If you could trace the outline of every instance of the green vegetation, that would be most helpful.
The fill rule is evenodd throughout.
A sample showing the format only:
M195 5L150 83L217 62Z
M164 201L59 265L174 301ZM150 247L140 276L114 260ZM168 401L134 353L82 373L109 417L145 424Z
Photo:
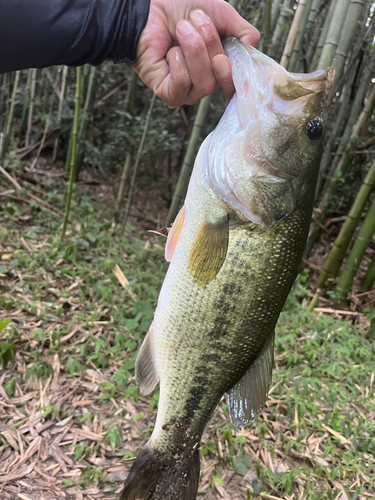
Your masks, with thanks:
M140 447L150 438L158 404L158 390L145 399L140 396L134 379L135 360L142 341L150 325L166 269L163 237L135 228L128 221L153 230L172 222L184 200L196 153L202 140L216 125L226 105L219 94L207 96L198 105L169 110L139 79L132 69L107 63L97 68L81 67L75 79L73 68L61 67L0 75L0 363L0 496L14 493L14 472L24 484L46 480L55 488L50 497L94 498L96 494L118 500L121 484ZM327 99L326 140L317 189L316 206L304 257L308 267L300 274L278 323L273 384L263 413L252 427L239 431L232 427L224 399L213 414L201 444L201 498L297 500L375 500L375 314L374 291L375 267L373 225L375 174L375 84L375 22L373 2L362 0L270 0L242 2L231 0L231 4L263 34L260 48L291 71L308 72L335 63L336 77ZM316 309L338 315L330 306L341 302L343 320L317 313Z
M112 495L117 488L107 471L111 453L116 452L125 466L151 434L158 398L157 392L149 398L140 398L133 379L135 358L141 342L151 322L158 294L166 269L160 237L136 230L129 225L124 237L117 236L120 227L113 222L113 212L104 204L82 196L79 203L72 201L73 219L63 243L58 240L59 218L35 205L7 207L0 230L2 245L10 250L11 258L1 262L0 295L7 320L2 320L1 344L14 345L13 355L9 359L3 385L8 398L18 394L17 384L24 390L54 377L58 356L63 387L74 388L96 375L102 377L94 390L87 389L84 395L59 406L50 399L39 408L40 418L55 425L70 417L77 428L93 431L99 415L104 414L100 446L89 438L74 445L66 444L66 451L81 471L78 481L82 488L94 485ZM299 302L306 297L306 272L299 277L282 314L277 328L273 385L264 412L252 427L239 431L232 428L224 401L215 411L202 442L202 488L204 492L226 490L231 484L251 498L299 498L309 500L338 499L343 487L349 499L371 498L375 487L375 425L374 372L375 346L363 328L323 315L307 314ZM57 208L63 208L63 198L51 190L46 200ZM115 265L119 266L130 283L125 289L113 273ZM70 489L76 482L63 477L63 486ZM80 403L89 404L95 404L80 412ZM145 250L145 240L151 238L153 244ZM22 404L17 407L28 416L27 409ZM96 459L100 450L107 461ZM113 400L118 407L115 412L111 407ZM14 429L17 421L8 417ZM21 222L27 214L27 224ZM27 371L21 371L25 362Z

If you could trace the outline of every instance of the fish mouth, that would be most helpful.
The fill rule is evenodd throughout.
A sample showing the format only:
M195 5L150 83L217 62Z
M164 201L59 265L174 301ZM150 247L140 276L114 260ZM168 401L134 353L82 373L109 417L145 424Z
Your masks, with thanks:
M301 73L290 73L275 61L255 48L244 43L235 38L229 37L223 43L225 51L231 62L234 83L239 103L238 109L240 121L248 122L250 114L257 118L257 108L266 105L278 114L293 115L301 113L308 102L321 103L331 88L334 76L334 69L330 68L307 74Z

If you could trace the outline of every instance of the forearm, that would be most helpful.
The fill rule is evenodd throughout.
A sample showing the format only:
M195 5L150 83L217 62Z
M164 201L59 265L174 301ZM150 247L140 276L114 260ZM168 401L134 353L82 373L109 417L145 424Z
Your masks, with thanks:
M96 65L106 60L112 60L116 62L135 62L138 39L147 21L150 0L0 0L0 73L33 67L43 67L62 64L77 66L88 63Z

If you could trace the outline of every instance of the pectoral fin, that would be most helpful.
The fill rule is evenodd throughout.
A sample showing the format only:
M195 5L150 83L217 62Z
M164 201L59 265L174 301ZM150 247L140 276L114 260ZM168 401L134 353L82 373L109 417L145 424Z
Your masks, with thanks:
M188 264L188 271L195 281L201 286L207 286L213 280L220 270L225 260L228 246L229 234L229 224L228 215L215 222L211 222L207 220L203 223L193 244Z
M136 361L135 368L135 376L136 382L142 395L148 395L153 391L159 381L159 377L156 371L152 349L152 329L153 325L152 324L143 342Z
M237 384L230 389L228 393L228 409L234 426L241 428L253 423L257 415L262 409L268 394L268 388L271 381L274 352L274 334L264 347L255 361L250 367Z
M165 249L165 258L167 262L171 262L178 240L181 232L185 217L185 207L183 206L179 212L170 230L169 231Z

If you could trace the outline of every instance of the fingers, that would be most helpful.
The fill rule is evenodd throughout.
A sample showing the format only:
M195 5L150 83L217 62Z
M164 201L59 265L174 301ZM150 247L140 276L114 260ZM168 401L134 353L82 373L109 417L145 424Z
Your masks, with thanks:
M230 61L224 54L221 41L229 35L255 46L259 39L259 32L246 21L225 0L155 0L151 0L149 19L139 41L137 54L138 59L134 66L141 79L171 108L187 104L193 104L213 91L219 86L226 98L230 99L234 92Z
M192 88L189 94L189 102L193 103L212 92L218 84L225 98L230 99L233 95L235 90L231 73L231 66L229 60L224 54L223 48L219 34L212 20L201 10L198 9L191 12L189 16L189 22L185 21L181 21L177 26L177 38L185 58L186 66L190 76Z
M190 22L183 20L177 24L176 35L184 57L186 66L191 80L191 88L188 97L188 103L192 104L213 91L216 86L216 79L213 71L208 49L205 44L205 40ZM216 32L217 41L213 32L216 31L214 27L207 17L203 13L202 19L205 24L202 29L206 31L206 40L208 41L211 53L216 54L220 40Z
M215 26L210 18L201 10L197 9L192 11L189 16L189 22L193 25L204 41L209 58L212 61L215 56L219 54L224 54L223 49L219 35Z
M187 68L185 62L184 56L180 47L172 47L168 52L166 58L169 68L169 74L162 82L159 89L155 89L155 93L171 108L181 106L189 101L189 93L191 89L191 79Z
M231 64L228 58L224 54L220 54L215 56L212 62L213 70L217 81L222 93L226 99L230 100L235 91L231 70Z

